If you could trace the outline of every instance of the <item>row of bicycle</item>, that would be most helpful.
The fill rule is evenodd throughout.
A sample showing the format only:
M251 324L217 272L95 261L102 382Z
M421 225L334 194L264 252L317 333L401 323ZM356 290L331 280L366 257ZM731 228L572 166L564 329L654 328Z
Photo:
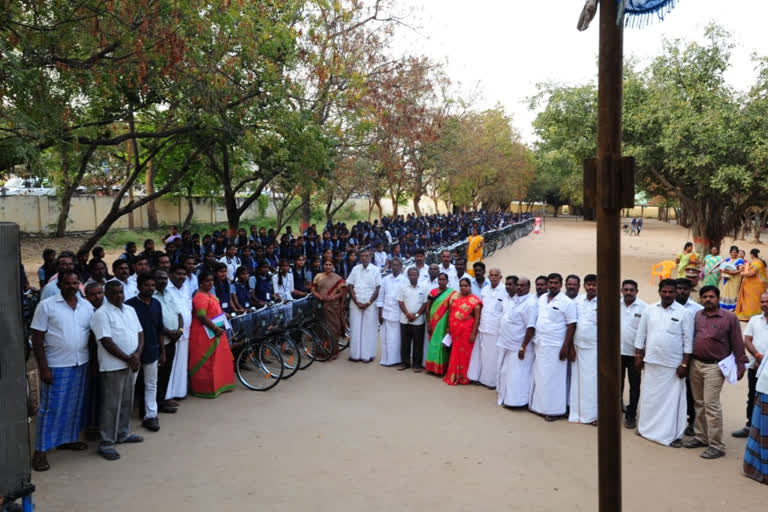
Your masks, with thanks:
M315 361L327 361L334 355L334 347L338 344L340 350L344 350L349 344L347 333L339 339L329 326L321 320L322 304L312 295L298 300L251 309L244 314L232 316L230 320L232 331L230 342L235 359L235 371L239 381L250 390L265 391L274 387L283 379L288 379L301 370L305 370Z

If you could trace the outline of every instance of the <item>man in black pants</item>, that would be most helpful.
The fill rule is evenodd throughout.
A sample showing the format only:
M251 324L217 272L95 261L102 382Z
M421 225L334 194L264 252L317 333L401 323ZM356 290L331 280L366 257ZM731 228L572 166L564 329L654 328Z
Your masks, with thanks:
M746 411L747 421L745 427L731 433L732 437L743 438L749 437L751 427L752 411L755 400L757 380L757 370L762 362L763 356L768 350L768 293L763 293L760 298L760 302L762 314L754 316L750 319L744 332L744 337L745 347L748 353L752 355L754 359L747 370L748 386L747 407Z
M424 334L424 328L427 293L418 283L419 279L419 270L413 266L408 269L407 274L409 283L401 287L398 296L398 300L401 313L400 321L401 327L401 358L404 368L413 368L414 372L420 372L422 365Z
M625 427L633 430L636 426L636 413L640 395L641 373L635 368L634 361L635 348L634 346L635 336L641 319L647 305L643 300L637 298L638 286L634 280L624 280L621 291L623 297L620 302L621 318L621 349L622 371L622 394L624 389L624 375L628 377L630 398L629 403L625 408Z

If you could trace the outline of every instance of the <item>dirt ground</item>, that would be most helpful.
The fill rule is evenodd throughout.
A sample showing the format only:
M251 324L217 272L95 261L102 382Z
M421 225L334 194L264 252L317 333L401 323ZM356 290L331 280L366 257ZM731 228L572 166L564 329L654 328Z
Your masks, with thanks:
M162 415L160 433L143 432L145 444L119 447L123 459L109 463L95 455L95 443L84 453L58 452L50 454L51 471L33 475L38 511L82 510L120 512L140 509L200 511L221 510L408 511L597 510L597 428L563 422L548 423L528 412L506 410L495 406L495 393L479 386L448 387L435 377L339 360L328 364L317 363L267 393L247 392L242 387L215 400L187 399L177 415ZM699 450L674 449L656 445L624 429L623 445L624 511L701 510L764 510L767 488L740 475L745 441L732 438L729 433L745 424L746 381L726 386L722 394L728 456L711 462L698 458ZM595 271L595 224L570 219L548 220L544 233L527 237L489 259L488 264L501 267L504 272L531 277L553 271L582 274ZM654 288L648 284L650 266L678 252L689 235L680 227L649 221L640 237L623 237L623 275L639 281L643 299L654 301Z

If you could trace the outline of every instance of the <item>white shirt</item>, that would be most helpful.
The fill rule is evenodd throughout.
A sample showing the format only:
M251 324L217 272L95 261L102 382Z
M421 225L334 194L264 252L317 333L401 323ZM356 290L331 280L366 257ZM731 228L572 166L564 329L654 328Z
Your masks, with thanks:
M185 337L189 336L192 319L192 299L187 294L185 288L186 282L181 288L177 288L170 279L165 290L166 294L171 294L175 301L180 307L184 324L183 328Z
M635 356L635 348L634 344L638 327L645 310L647 303L637 298L631 305L627 306L623 298L620 300L621 322L621 356Z
M501 317L499 335L496 346L509 350L519 349L522 345L527 329L533 327L535 329L538 310L537 297L529 293L524 296L508 297L503 303L503 313Z
M477 280L475 278L471 278L471 285L472 293L479 298L481 298L484 290L490 286L490 280L486 277L483 282L482 286L478 284Z
M687 311L684 307L675 301L667 308L662 307L661 302L649 305L642 316L635 340L635 349L645 349L644 362L674 368L681 364L683 355L692 353L694 328L693 315Z
M49 367L54 368L79 366L89 362L88 340L90 329L90 324L94 307L88 302L76 294L77 303L73 310L60 293L39 303L33 317L31 328L44 333L44 346Z
M138 347L138 334L143 331L135 311L131 306L123 304L121 308L115 307L110 301L106 301L94 314L91 321L91 326L97 341L97 352L99 363L99 368L101 372L113 371L128 368L127 363L109 353L101 343L101 339L107 337L111 338L115 345L127 355L133 354Z
M460 291L460 283L461 279L468 278L471 282L475 280L472 276L465 272L462 276L456 275L453 279L449 278L449 282L448 287L458 292Z
M163 322L165 329L174 331L179 329L183 329L183 314L182 317L182 325L179 325L178 315L182 314L182 306L177 302L176 298L172 292L169 291L167 286L163 293L156 290L153 296L161 305L162 308Z
M126 301L138 295L138 290L136 282L132 283L130 279L128 279L124 282L115 277L107 281L108 283L114 281L119 282L123 285L124 301ZM105 300L106 303L106 297Z
M574 302L576 303L578 320L576 330L574 336L574 343L576 347L587 348L593 348L597 346L597 296L591 300L587 299L586 293L578 297Z
M704 307L689 298L684 306L686 310L690 312L693 317L695 317L696 313L700 310L704 309Z
M289 271L282 279L282 285L279 284L279 274L274 274L272 277L273 290L275 294L280 296L283 301L289 301L293 300L292 292L294 289L293 273Z
M227 267L227 278L231 283L235 278L235 273L238 267L241 266L241 260L237 255L232 258L227 257L229 256L225 256L218 260L220 263L224 263Z
M198 276L193 273L190 275L188 275L183 286L184 291L188 296L190 300L192 299L199 286L198 281Z
M407 273L410 268L416 268L419 272L419 281L418 279L419 284L425 284L430 281L429 274L429 266L425 263L420 269L414 264L410 265L405 271L406 278L407 280Z
M369 264L366 269L362 263L356 265L352 270L347 280L348 284L354 286L354 291L358 302L364 303L369 302L375 291L381 284L381 274L379 269L375 265Z
M457 280L457 273L454 265L450 263L448 268L445 268L441 262L438 266L439 266L439 273L443 273L447 274L449 279L449 283L453 280Z
M418 284L414 287L409 281L399 289L398 301L403 303L404 307L409 313L414 314L418 312L426 301L427 297L427 293L423 287ZM401 310L400 320L400 324L420 325L424 324L425 316L422 312L415 321L410 321Z
M427 283L426 284L425 288L428 293L435 289L439 287L438 277L433 280L431 280Z
M489 285L483 289L482 295L478 297L482 299L483 304L478 331L487 334L495 335L499 334L500 323L503 312L504 303L509 296L503 283L499 282L495 288Z
M400 321L401 316L401 312L399 308L398 300L400 288L409 283L404 274L400 273L396 278L393 274L386 275L382 280L380 291L376 302L376 306L382 309L382 316L384 320L391 321Z
M374 252L374 259L373 263L381 269L385 268L388 260L386 252L382 251L383 252Z
M744 336L751 336L753 345L758 352L767 356L768 348L768 323L765 318L764 314L761 314L751 317L744 331ZM756 361L750 352L745 349L750 361L749 368L756 368L755 361Z
M538 307L536 328L534 343L540 346L561 347L564 343L568 325L576 323L578 318L576 304L562 290L549 302L549 293L544 294L538 298Z

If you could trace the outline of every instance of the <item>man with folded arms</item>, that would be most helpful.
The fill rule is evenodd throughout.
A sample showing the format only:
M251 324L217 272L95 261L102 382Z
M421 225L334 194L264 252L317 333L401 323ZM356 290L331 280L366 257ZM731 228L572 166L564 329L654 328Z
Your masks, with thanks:
M684 444L686 448L708 447L699 455L706 459L715 459L725 455L725 446L722 441L723 421L720 394L725 378L717 363L733 354L736 359L738 379L742 378L745 372L746 356L738 317L734 313L720 309L719 303L719 289L714 286L704 286L700 291L700 298L704 309L696 313L694 343L690 374L691 389L695 401L696 417L694 427L695 437L685 440Z

